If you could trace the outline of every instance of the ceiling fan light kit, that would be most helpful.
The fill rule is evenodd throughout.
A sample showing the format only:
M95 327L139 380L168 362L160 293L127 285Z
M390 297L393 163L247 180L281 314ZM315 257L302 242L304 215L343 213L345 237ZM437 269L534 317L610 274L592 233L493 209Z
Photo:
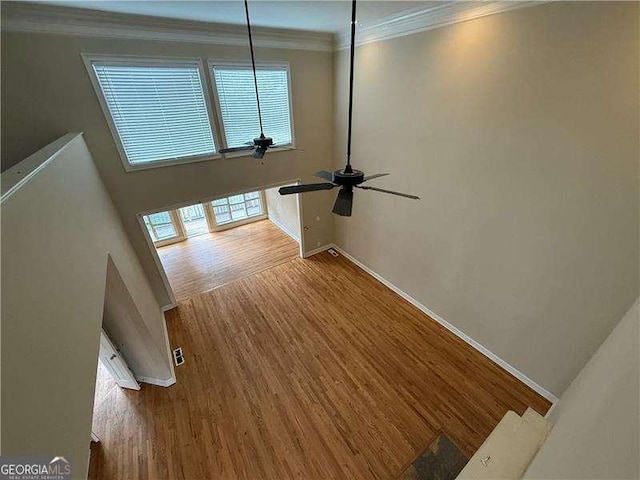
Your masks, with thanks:
M356 0L352 0L351 34L350 57L349 100L347 150L347 162L344 168L332 172L321 170L314 175L328 182L322 183L297 185L279 188L279 194L284 195L323 190L329 190L340 187L332 212L340 216L351 216L353 204L353 189L356 188L381 192L412 199L420 199L417 196L369 186L361 184L372 179L388 175L388 173L375 174L366 177L363 171L352 168L350 161L351 149L352 127L353 101L354 62L355 50L355 34L357 22L356 15Z

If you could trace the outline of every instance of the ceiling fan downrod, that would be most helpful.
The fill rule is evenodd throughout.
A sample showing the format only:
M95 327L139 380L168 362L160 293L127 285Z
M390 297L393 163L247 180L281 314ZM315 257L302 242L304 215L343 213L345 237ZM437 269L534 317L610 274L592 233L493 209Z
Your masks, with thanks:
M254 151L253 157L262 160L268 148L275 146L272 138L264 135L264 132L260 101L253 42L249 11L248 0L244 0L245 12L247 27L253 77L260 131L259 136L241 146L229 147L220 149L220 153L230 153L246 151Z
M255 58L252 38L252 34L249 13L248 0L244 0L249 42L251 59L252 63L252 67L254 83L257 105L260 128L260 137L264 138L263 128L259 95L255 62Z
M350 67L349 90L348 124L347 153L347 163L345 167L344 172L349 174L353 173L350 162L351 149L352 129L353 103L354 68L355 46L356 18L356 0L352 0L351 34L350 55Z
M384 173L365 176L364 172L352 168L350 163L352 134L353 104L354 75L355 42L356 20L356 0L352 0L351 33L350 60L349 93L348 120L347 153L347 162L344 168L332 172L323 170L316 172L315 176L324 179L324 183L303 184L281 187L278 193L285 195L340 188L332 212L340 216L351 216L352 212L354 188L379 192L412 199L420 199L417 196L362 184L373 179L389 175L388 173Z

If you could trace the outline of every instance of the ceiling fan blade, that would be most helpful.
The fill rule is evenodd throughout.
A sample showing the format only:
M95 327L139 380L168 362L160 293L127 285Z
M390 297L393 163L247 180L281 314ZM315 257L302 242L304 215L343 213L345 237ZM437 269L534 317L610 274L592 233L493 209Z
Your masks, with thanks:
M219 150L219 153L229 153L245 151L250 151L254 149L253 145L249 146L243 146L224 148Z
M343 216L351 216L352 211L353 199L353 190L346 190L345 188L341 188L337 196L332 212L338 215Z
M391 175L388 173L382 173L380 174L374 174L369 176L365 176L363 180L363 182L365 182L372 179L384 176Z
M314 176L325 179L326 180L330 182L333 182L334 178L334 176L332 172L324 171L326 170L322 170L315 173Z
M418 196L402 193L379 188L368 186L356 185L356 188L360 188L361 189L377 191L390 194L404 197L412 199L419 199L419 197Z
M329 190L333 189L336 185L329 183L318 183L314 184L306 184L287 186L279 188L279 194L284 195L323 190Z

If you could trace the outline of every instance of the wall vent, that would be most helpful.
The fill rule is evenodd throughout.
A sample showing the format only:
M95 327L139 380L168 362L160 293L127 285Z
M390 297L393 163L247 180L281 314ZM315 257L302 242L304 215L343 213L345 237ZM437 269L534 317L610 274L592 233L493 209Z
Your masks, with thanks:
M180 347L173 350L173 354L175 365L178 366L184 363L184 359L182 350Z

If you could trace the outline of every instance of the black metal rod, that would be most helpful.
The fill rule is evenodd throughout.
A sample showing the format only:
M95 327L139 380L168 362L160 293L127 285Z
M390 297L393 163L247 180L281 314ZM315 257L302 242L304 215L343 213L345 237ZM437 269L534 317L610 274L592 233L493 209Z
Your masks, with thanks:
M246 16L248 33L253 72L254 82L257 104L258 112L260 127L261 137L264 137L262 121L260 104L256 71L254 52L252 38L251 27L250 23L248 1L244 0Z
M354 66L355 46L356 16L356 0L352 0L351 36L350 57L349 103L348 120L347 158L347 166L350 170L351 141L352 135L352 123L353 101Z

